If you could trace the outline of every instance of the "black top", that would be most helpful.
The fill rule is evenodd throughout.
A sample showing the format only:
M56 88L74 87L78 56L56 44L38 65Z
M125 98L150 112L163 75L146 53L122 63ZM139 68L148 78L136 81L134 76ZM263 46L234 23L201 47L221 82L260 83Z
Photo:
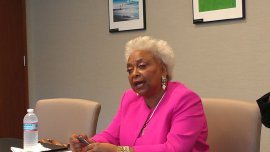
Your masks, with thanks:
M269 128L270 128L270 102L267 100L270 100L269 98L270 94L270 92L269 92L257 100L258 105L260 109L261 115L261 120L264 125Z
M12 138L0 138L0 152L11 152L11 149L9 148L13 147L17 147L22 148L23 146L23 141L22 139Z

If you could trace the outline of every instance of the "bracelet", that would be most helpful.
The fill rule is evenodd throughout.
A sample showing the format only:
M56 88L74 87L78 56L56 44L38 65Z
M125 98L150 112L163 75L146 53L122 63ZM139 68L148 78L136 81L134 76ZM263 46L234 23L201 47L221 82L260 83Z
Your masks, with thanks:
M130 152L129 146L117 146L117 152Z

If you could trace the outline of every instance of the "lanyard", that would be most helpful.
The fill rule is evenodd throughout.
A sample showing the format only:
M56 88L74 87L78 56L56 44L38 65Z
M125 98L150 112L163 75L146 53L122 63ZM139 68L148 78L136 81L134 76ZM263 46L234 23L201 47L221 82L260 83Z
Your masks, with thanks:
M144 130L152 118L155 113L156 109L160 106L159 105L161 102L166 92L164 92L164 93L159 101L157 105L154 109L150 116L148 117L144 124L142 129L141 130L140 134L141 134L142 137L144 133Z

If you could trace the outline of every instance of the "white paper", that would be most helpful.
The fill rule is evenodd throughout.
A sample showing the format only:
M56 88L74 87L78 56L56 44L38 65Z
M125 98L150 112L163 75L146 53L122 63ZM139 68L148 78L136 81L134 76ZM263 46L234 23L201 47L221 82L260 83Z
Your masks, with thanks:
M33 147L33 151L32 149L31 152L39 152L48 150L52 150L50 149L45 147L39 143L39 144ZM14 152L30 152L23 149L15 147L11 147L11 151Z

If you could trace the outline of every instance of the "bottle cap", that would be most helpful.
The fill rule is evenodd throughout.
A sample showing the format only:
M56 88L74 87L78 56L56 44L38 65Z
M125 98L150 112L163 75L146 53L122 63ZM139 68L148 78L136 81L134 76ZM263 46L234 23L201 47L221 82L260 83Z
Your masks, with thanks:
M34 109L27 109L28 114L29 113L33 113L34 111Z

